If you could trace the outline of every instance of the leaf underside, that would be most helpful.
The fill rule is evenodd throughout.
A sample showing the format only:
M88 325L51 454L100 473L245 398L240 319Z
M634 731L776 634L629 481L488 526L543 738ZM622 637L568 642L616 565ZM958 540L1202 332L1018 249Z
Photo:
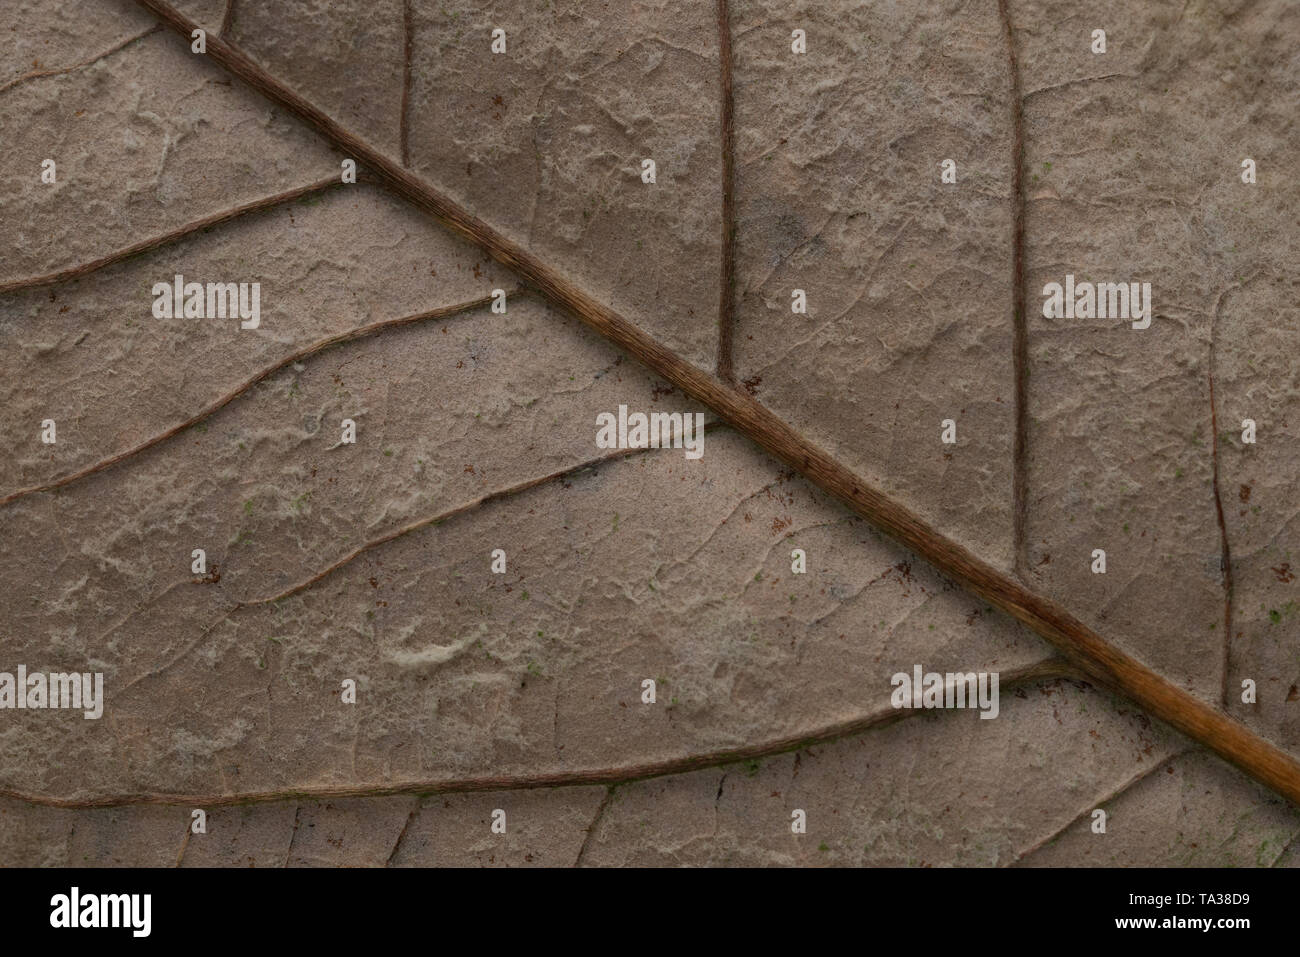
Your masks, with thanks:
M567 4L496 13L467 2L79 4L0 12L4 262L0 267L3 408L3 669L104 671L105 717L3 710L8 769L0 773L0 860L7 864L641 864L1292 865L1300 747L1299 568L1296 233L1300 196L1284 158L1297 154L1296 9L1285 1L1122 4L1105 12L1106 54L1065 0L995 0L874 10L843 3ZM154 320L144 291L175 276L263 284L260 330L221 320ZM618 408L707 413L706 455L595 448L595 416ZM1069 272L1082 280L1151 282L1154 323L1042 318L1040 289ZM1001 674L1000 715L891 708L889 678L923 669ZM208 809L208 835L189 834L193 807ZM345 157L357 158L360 183L337 182ZM190 52L190 26L207 30L207 54ZM357 444L338 445L342 419L358 422ZM57 445L36 441L43 419L57 420ZM342 679L357 681L358 705L339 703ZM487 50L495 26L507 29L507 54ZM791 289L807 291L808 314L791 314ZM1260 164L1257 185L1240 181L1245 156ZM489 833L494 808L508 811L507 834ZM189 555L201 546L209 571L191 576ZM941 420L957 422L957 444L939 442ZM1093 809L1108 810L1107 834L1091 833ZM807 811L807 835L789 831L794 808ZM641 182L641 158L656 159L657 183ZM507 314L490 311L494 288L508 290ZM494 548L509 555L504 576L488 570ZM808 53L791 53L792 29L807 31ZM957 184L939 182L943 159L956 160ZM46 156L59 164L56 184L39 181Z

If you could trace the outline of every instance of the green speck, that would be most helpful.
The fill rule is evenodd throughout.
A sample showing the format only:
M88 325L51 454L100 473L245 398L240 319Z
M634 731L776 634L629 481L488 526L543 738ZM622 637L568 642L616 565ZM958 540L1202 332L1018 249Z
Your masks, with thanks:
M825 852L829 851L829 846L824 842L819 844L818 851Z
M251 500L246 500L243 504L243 510L246 515L251 515L253 512L253 504Z
M1281 620L1281 613L1276 609L1271 609L1269 612L1269 619L1272 624L1278 624Z
M529 593L526 589L522 593L522 599L524 600L528 600L529 598Z
M388 457L390 457L394 454L392 449L390 447L389 449L385 449L383 454Z
M1126 534L1130 532L1130 528L1129 523L1125 522L1123 525L1123 530Z
M1256 864L1261 867L1265 867L1270 866L1269 857L1267 850L1270 843L1268 840L1264 840L1257 849L1256 854Z

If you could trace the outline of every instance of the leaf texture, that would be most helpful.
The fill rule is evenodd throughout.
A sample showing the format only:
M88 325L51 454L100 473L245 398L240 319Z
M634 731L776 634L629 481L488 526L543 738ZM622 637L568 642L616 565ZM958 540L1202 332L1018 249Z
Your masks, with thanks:
M1296 10L1284 2L1109 3L1089 17L1057 0L974 0L887 8L781 2L574 4L493 9L467 2L107 3L90 11L26 0L0 15L0 123L5 128L0 313L3 348L3 667L105 672L104 720L4 711L0 859L9 864L200 865L1293 865L1300 828L1297 711L1296 306L1297 187L1283 169L1297 148ZM1042 318L1040 288L1065 276L1152 282L1153 325ZM154 320L145 291L175 276L262 283L261 328L220 320ZM595 448L595 416L619 407L707 414L706 455ZM924 669L1002 675L1000 716L891 708L890 675ZM1088 52L1092 18L1110 37L1106 55ZM207 55L190 52L188 26L209 31ZM1244 155L1260 162L1258 186L1238 179ZM208 834L189 833L192 807L208 810ZM358 705L339 704L341 679L357 681ZM343 418L359 423L356 445L338 444ZM45 418L59 422L57 445L37 441ZM496 26L508 30L505 56L487 50ZM492 548L508 552L507 574L488 571ZM1107 574L1089 571L1092 548L1107 550ZM791 314L791 290L807 291L808 314ZM957 422L957 444L939 442L940 420ZM807 31L809 53L791 54L793 28ZM807 812L808 834L790 833L793 808ZM1240 442L1245 417L1259 422L1259 442ZM496 288L509 290L506 315L488 308ZM793 548L807 552L808 574L791 574ZM44 157L57 159L57 183L40 182ZM642 679L656 679L658 702L641 703ZM337 181L350 156L362 181ZM188 573L199 546L209 571Z

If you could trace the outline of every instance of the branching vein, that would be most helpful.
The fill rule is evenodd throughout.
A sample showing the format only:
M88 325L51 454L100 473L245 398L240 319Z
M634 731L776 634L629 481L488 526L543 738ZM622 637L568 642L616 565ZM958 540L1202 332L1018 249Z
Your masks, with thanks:
M68 281L94 272L215 226L229 222L243 216L268 209L331 189L341 183L340 177L335 176L250 202L202 218L161 235L143 240L91 261L42 275L0 283L0 294L14 292Z
M185 805L209 807L261 803L299 799L306 800L480 792L599 785L609 787L794 752L847 737L928 712L918 709L897 709L887 705L848 719L830 723L806 732L739 747L681 756L646 763L529 775L506 775L345 786L327 786L244 793L181 794L162 792L143 792L78 799L67 799L0 788L0 797L42 806L65 808L113 807L131 805ZM1002 674L1002 686L1008 688L1037 681L1077 676L1063 659L1054 658Z
M286 367L333 347L375 335L381 332L417 323L448 318L488 306L494 299L489 295L472 301L440 308L401 318L383 321L332 335L300 349L258 372L187 419L129 449L119 452L77 471L45 483L16 490L0 498L0 507L26 496L59 488L110 468L151 448L203 421L248 391L253 386Z

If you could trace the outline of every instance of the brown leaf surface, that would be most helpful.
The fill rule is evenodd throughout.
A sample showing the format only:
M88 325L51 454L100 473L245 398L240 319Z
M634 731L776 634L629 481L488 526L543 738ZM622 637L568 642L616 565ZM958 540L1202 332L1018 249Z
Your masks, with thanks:
M26 0L0 13L0 230L11 253L0 266L4 464L0 466L3 669L104 671L108 703L99 722L58 711L0 711L0 860L7 864L178 865L1293 865L1298 808L1071 667L1027 628L927 563L714 414L380 182L338 185L338 146L124 0L92 6ZM730 0L725 58L714 5L578 3L493 12L468 2L207 3L174 5L339 123L701 370L732 369L739 389L944 535L1286 752L1299 756L1297 353L1297 187L1285 164L1297 152L1296 9L1278 2L1109 3L1085 17L1064 0L1009 0L1017 74L1013 78L998 0L889 8ZM594 417L617 408L711 412L706 456L595 449ZM1064 277L1151 281L1156 317L1145 332L1111 320L1043 320L1039 289ZM888 678L919 663L927 670L1000 672L1001 715L893 710ZM262 322L153 319L148 288L174 276L262 283ZM732 80L733 133L721 131L723 60ZM1016 123L1024 128L1023 196L1014 187ZM511 290L506 316L486 308L492 288ZM1244 155L1260 162L1257 187L1237 178ZM494 26L508 30L508 55L487 53ZM938 162L956 158L958 186L939 184ZM1025 350L1016 345L1016 297L1025 296ZM1094 25L1108 30L1107 55L1087 50ZM207 549L209 575L189 574L194 547ZM808 290L808 315L789 313L793 288ZM357 445L336 444L347 417L359 423ZM792 28L807 30L809 54L790 54ZM188 833L193 807L208 811L208 833ZM508 574L489 573L491 549L508 551ZM937 441L943 418L958 422L956 446ZM658 680L658 704L641 704L641 679ZM791 575L790 549L807 551L808 574ZM1259 422L1258 444L1239 442L1244 417ZM1258 682L1258 704L1240 703L1241 679ZM58 421L58 444L39 443L44 418ZM641 183L641 158L656 158L658 183ZM358 681L358 705L338 701L346 677ZM57 159L57 184L39 182L44 157ZM1107 575L1088 571L1096 547L1107 549ZM808 834L790 833L793 808L807 811ZM1091 833L1092 809L1109 812L1107 834ZM1013 228L1023 203L1026 240L1018 255Z

